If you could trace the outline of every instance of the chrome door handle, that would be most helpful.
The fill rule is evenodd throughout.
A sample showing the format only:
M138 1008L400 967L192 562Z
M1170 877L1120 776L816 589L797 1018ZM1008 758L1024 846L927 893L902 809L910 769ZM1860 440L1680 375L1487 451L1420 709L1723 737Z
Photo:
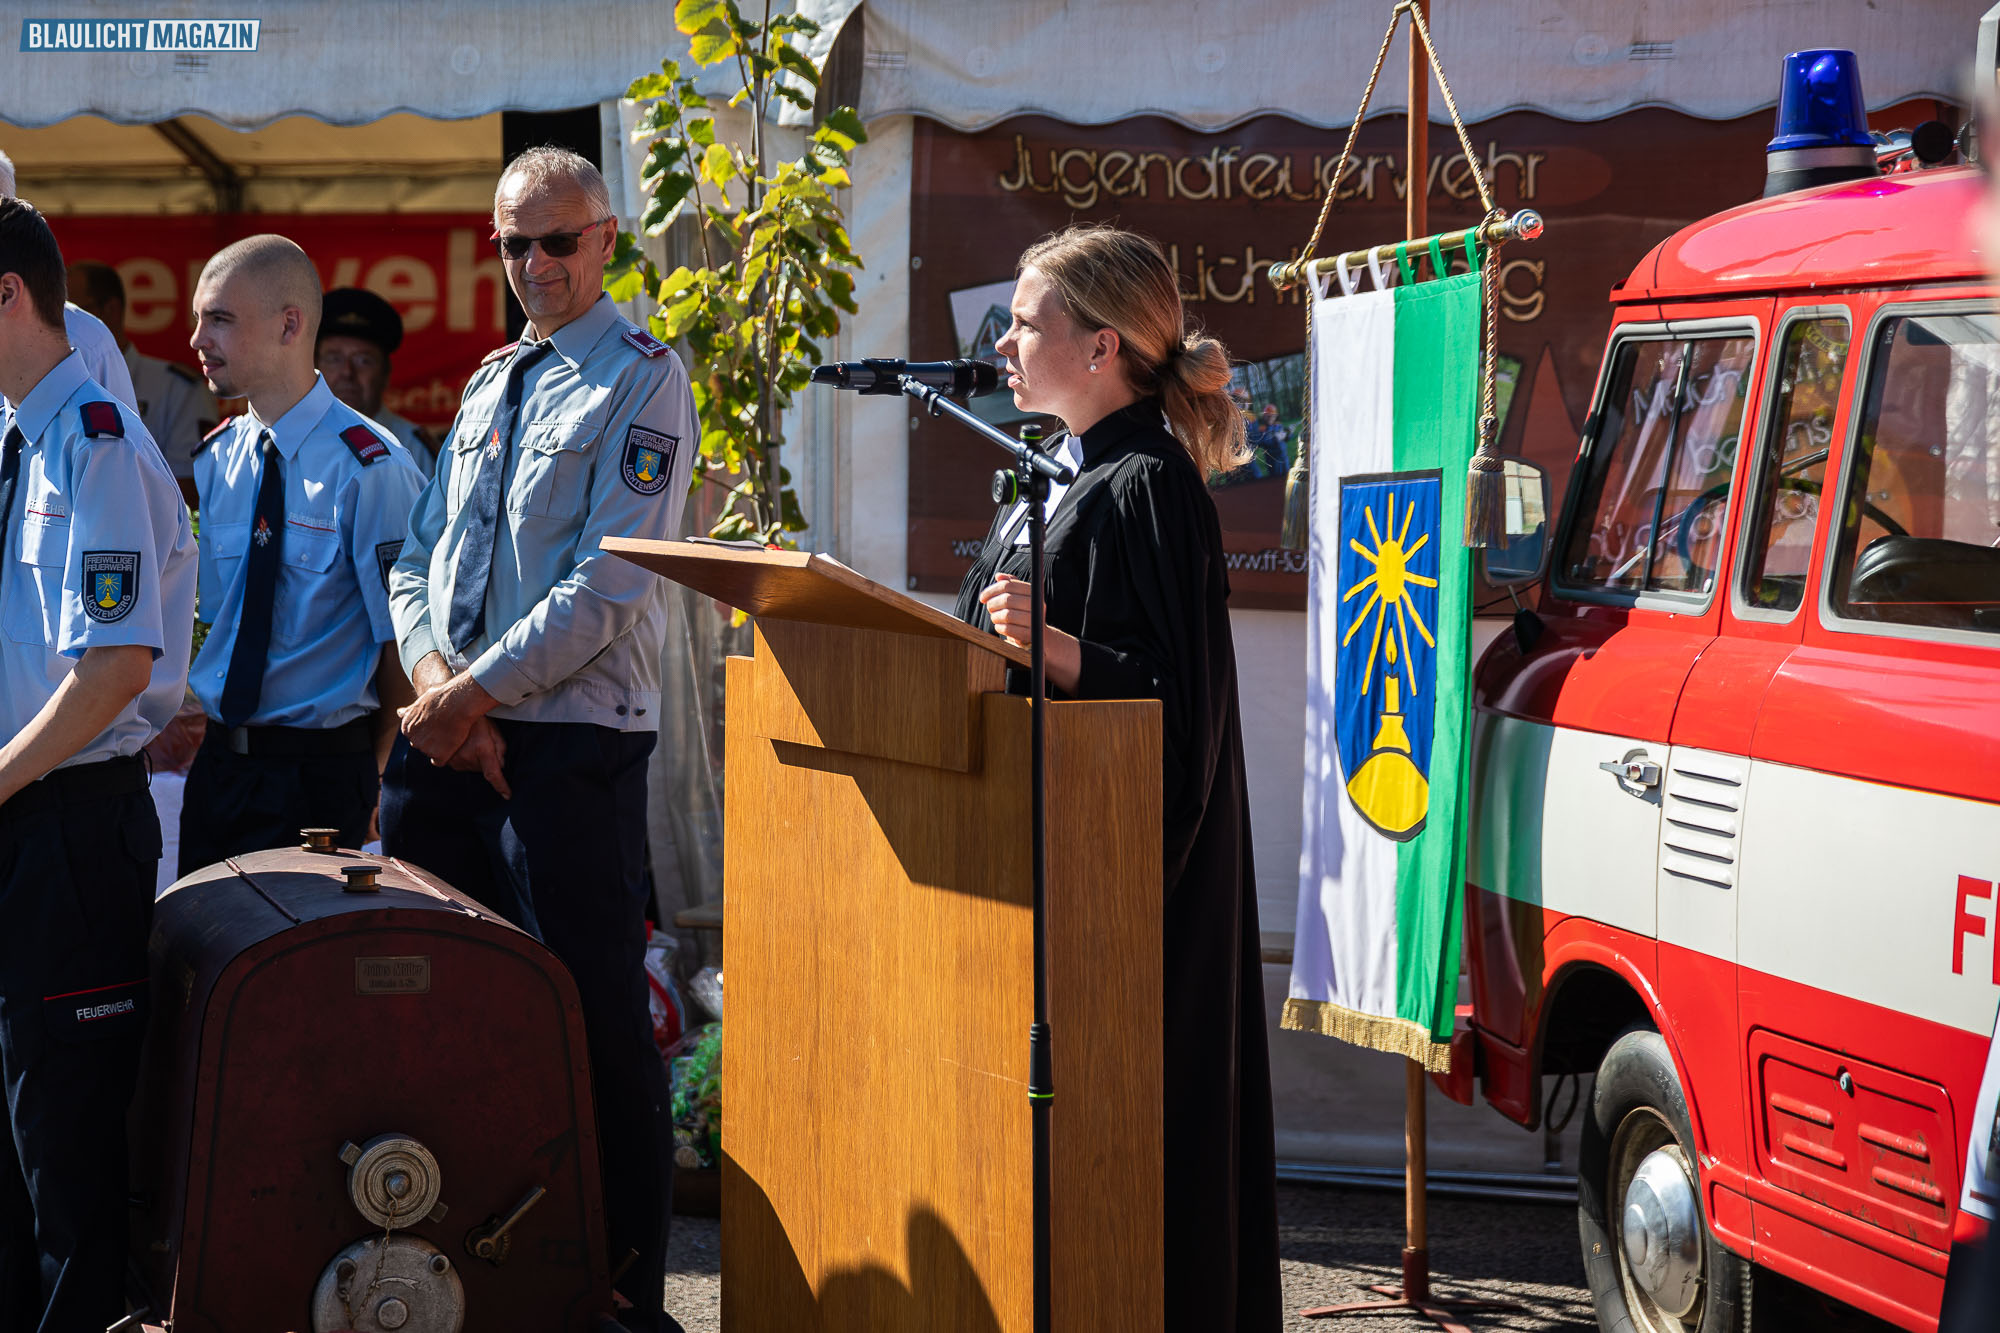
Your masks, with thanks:
M1601 762L1598 766L1601 770L1612 774L1622 782L1642 788L1656 787L1660 782L1661 770L1658 764L1636 752L1622 760Z

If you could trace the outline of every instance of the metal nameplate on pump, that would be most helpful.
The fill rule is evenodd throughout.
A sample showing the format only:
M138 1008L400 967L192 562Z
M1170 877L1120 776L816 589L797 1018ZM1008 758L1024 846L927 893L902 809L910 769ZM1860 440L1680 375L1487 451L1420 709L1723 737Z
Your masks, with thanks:
M357 994L370 995L395 994L428 994L431 989L431 958L427 955L411 956L357 956L355 960L355 984Z

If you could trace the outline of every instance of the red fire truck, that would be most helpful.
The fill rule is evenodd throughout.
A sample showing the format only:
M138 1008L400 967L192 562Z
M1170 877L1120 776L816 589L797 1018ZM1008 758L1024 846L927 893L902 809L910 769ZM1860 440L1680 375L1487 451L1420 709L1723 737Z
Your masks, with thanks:
M1970 166L1884 171L1852 131L1773 143L1774 194L1685 228L1646 256L1613 295L1615 320L1567 496L1544 531L1489 554L1489 577L1540 583L1538 602L1476 667L1467 930L1477 1068L1485 1098L1523 1126L1540 1124L1549 1076L1585 1076L1579 1203L1584 1257L1603 1328L1648 1333L1731 1333L1743 1327L1753 1265L1775 1271L1909 1330L1935 1328L1970 1134L1985 1143L1995 1108L1974 1105L2000 990L2000 321L1972 229L1984 184Z

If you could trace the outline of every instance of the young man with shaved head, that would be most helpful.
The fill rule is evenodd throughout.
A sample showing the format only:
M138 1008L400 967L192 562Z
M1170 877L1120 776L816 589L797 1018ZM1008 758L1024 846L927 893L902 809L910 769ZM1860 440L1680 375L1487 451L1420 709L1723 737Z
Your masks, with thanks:
M665 582L601 549L604 536L676 536L699 434L687 375L673 352L619 316L601 286L617 226L601 174L577 153L547 147L522 153L502 175L495 198L495 245L529 321L523 341L493 352L469 383L449 441L411 519L410 538L394 571L393 602L402 655L419 693L383 780L384 851L424 865L537 935L567 964L579 987L596 1094L611 1264L636 1254L617 1286L635 1308L620 1317L636 1333L679 1327L661 1312L673 1158L665 1070L651 1039L644 967L646 768L659 725L660 660L667 606Z
M41 214L21 200L0 197L0 389L12 407L0 410L0 1076L11 1131L0 1139L0 1330L101 1330L121 1318L127 1230L126 1111L136 1084L147 1006L147 947L161 837L140 748L174 716L185 689L194 593L194 540L175 480L137 416L91 379L65 336L63 258Z
M396 653L386 585L423 477L402 446L335 398L313 365L322 296L318 276L306 253L284 237L260 234L232 244L210 259L195 289L193 347L216 394L249 399L249 410L210 436L193 460L202 513L199 617L211 627L189 681L209 720L185 787L180 832L180 874L244 852L294 844L302 827L338 828L342 847L366 842L398 706L410 696Z

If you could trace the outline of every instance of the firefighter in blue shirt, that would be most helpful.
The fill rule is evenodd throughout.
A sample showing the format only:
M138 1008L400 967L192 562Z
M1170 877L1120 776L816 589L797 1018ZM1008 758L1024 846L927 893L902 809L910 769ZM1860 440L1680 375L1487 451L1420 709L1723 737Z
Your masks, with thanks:
M139 750L176 712L185 688L194 598L195 553L189 518L174 478L136 415L90 378L64 335L65 266L53 234L31 204L0 198L0 455L0 1006L0 1068L11 1132L0 1145L0 1329L99 1330L122 1317L127 1223L125 1116L136 1081L147 1006L147 945L161 835Z
M286 237L260 234L231 245L210 259L196 288L193 346L216 393L249 399L249 410L210 436L193 461L202 507L200 617L211 628L191 672L190 684L209 721L184 791L180 835L180 874L244 852L293 844L304 827L337 828L343 847L366 842L381 768L396 730L393 710L411 697L395 648L386 584L423 478L404 449L335 398L313 365L321 290L311 259Z
M491 355L473 378L392 576L392 604L402 656L418 692L383 780L384 851L429 868L541 937L568 966L579 986L597 1096L611 1259L637 1253L618 1286L636 1308L623 1318L635 1331L678 1327L661 1313L672 1160L665 1068L651 1042L644 965L646 766L656 738L667 585L647 572L599 549L603 536L675 536L699 438L687 374L671 351L619 317L600 286L616 227L603 177L580 155L552 148L524 152L503 173L496 196L495 237L510 285L530 319L524 340Z

